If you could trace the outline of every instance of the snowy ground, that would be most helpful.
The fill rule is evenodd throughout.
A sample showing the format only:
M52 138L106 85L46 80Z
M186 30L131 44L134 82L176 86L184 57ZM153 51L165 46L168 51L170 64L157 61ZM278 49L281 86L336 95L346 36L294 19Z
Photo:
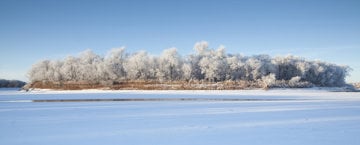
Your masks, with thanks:
M302 145L306 144L317 145L360 145L360 93L350 92L331 92L324 90L309 89L305 90L272 90L268 91L258 90L236 91L99 91L95 90L85 91L50 91L42 90L30 92L20 92L13 90L2 90L0 92L0 145L7 145L54 145L58 144L65 145L115 144L134 145L237 145L241 144L264 145ZM90 98L229 98L252 99L273 99L269 101L177 101L97 102L35 103L30 100L49 99L87 99Z

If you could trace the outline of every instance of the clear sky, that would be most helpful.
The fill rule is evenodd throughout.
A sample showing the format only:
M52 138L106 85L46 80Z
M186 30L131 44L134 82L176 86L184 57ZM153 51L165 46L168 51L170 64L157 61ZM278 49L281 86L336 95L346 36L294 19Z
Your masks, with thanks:
M193 46L195 42L205 40L210 43L210 47L215 48L222 44L226 46L227 53L240 53L244 55L267 54L274 56L291 54L311 59L316 59L338 64L349 65L353 70L347 80L351 82L360 82L360 0L251 0L247 1L237 0L121 0L114 1L110 0L0 0L0 78L27 80L26 73L33 63L45 59L61 59L69 55L75 55L84 50L90 48L97 54L104 55L112 48L126 46L127 52L134 52L140 50L145 50L154 55L160 54L162 50L171 47L177 47L182 56L193 53Z

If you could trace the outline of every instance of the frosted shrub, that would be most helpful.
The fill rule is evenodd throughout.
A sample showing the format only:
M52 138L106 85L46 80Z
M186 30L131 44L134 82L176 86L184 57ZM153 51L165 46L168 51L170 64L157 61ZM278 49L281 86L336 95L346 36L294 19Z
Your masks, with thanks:
M297 76L293 77L289 80L289 86L296 86L300 81L301 77Z
M300 76L295 76L297 77L293 77L289 80L288 85L289 83L289 87L294 88L306 88L314 86L310 83L306 81L301 81L300 82L301 78Z
M268 76L263 76L261 80L262 80L263 84L263 87L266 88L271 88L275 83L276 85L276 79L275 74L271 73L273 74L266 75Z

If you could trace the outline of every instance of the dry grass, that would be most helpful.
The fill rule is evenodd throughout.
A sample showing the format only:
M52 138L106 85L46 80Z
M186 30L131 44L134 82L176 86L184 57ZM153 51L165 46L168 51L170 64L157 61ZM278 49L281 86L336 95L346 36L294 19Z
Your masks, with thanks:
M93 89L99 89L122 90L236 90L256 88L260 88L264 87L257 82L241 81L231 81L217 82L195 81L170 81L166 82L150 81L138 80L140 81L127 81L107 83L95 82L97 83L84 81L59 82L39 81L31 83L23 89L36 88L46 89L65 90L72 90Z
M91 83L82 81L76 82L56 82L42 81L39 81L35 82L31 82L29 86L25 86L25 87L32 88L51 89L62 90L74 90L91 89L99 88L103 88L106 86L104 86L99 83Z
M356 83L352 83L352 84L356 89L360 89L360 82Z

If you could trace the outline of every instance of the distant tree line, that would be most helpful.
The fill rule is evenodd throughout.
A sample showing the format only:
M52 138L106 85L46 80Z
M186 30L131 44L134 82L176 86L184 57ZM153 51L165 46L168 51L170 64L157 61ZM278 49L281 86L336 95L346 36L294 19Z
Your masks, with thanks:
M10 80L0 79L0 88L18 88L23 87L26 83L22 81L16 80Z
M239 54L227 54L223 45L216 49L209 49L207 41L196 42L194 46L196 53L183 57L179 55L176 48L171 48L164 50L160 56L153 56L144 51L142 51L130 54L125 52L125 48L118 48L110 50L105 57L96 54L89 50L84 51L78 57L69 56L62 60L43 60L33 65L28 74L29 78L32 82L37 81L53 81L57 82L74 81L86 81L94 83L105 82L116 82L138 80L147 80L163 82L166 81L191 81L193 80L211 82L228 81L250 81L264 83L268 86L276 86L281 87L310 85L321 86L341 86L345 84L345 79L350 69L349 67L320 61L310 61L303 58L294 56L278 57L271 57L268 55L243 56Z

